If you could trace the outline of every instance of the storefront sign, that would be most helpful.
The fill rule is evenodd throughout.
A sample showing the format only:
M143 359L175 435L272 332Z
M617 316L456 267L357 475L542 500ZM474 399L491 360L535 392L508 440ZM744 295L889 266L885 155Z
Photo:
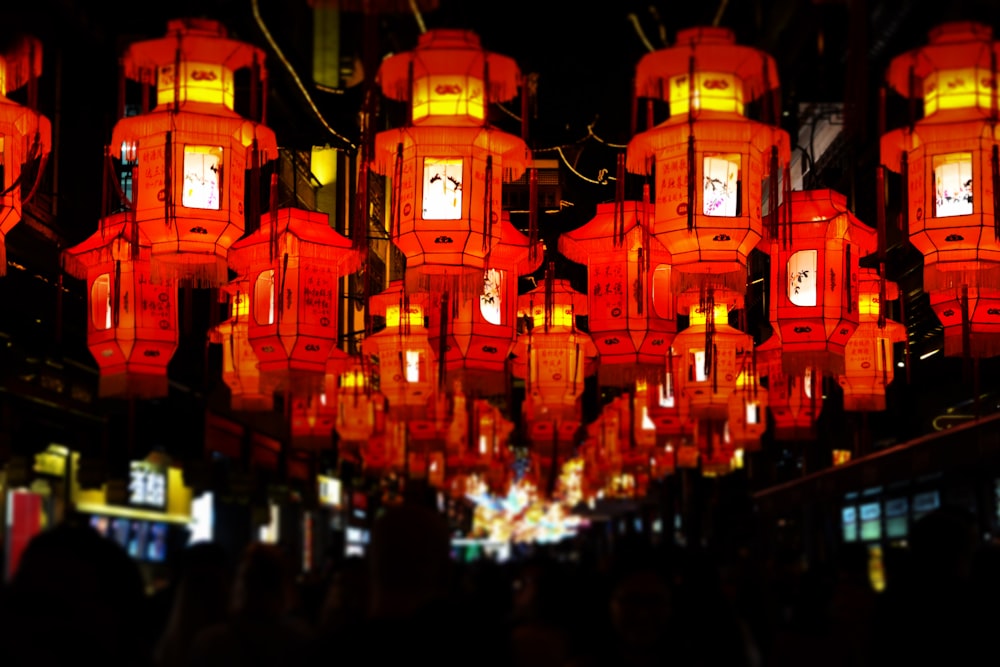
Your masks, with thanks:
M131 462L129 489L129 504L133 506L165 510L167 506L167 471L163 466L141 461Z

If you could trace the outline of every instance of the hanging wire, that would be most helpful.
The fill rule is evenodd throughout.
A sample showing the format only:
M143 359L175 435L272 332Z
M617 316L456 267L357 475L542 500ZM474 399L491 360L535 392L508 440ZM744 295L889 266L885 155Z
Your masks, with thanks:
M639 22L638 17L635 13L629 13L627 17L635 30L639 38L648 51L652 52L656 51L656 49L646 36Z

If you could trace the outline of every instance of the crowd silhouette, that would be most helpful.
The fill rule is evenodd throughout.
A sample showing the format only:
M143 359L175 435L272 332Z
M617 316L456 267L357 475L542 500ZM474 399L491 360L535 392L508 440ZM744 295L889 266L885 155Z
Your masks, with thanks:
M170 583L148 596L138 567L116 543L71 520L39 534L27 546L13 579L0 591L0 634L4 666L98 664L110 667L194 667L334 664L353 665L428 664L510 667L685 666L782 667L796 665L978 664L995 661L987 643L998 618L995 602L1000 583L1000 550L979 538L971 515L945 507L913 524L908 549L888 567L886 589L878 594L869 583L867 548L860 544L839 545L834 559L806 568L792 551L765 558L744 547L733 555L680 546L657 547L635 541L620 542L609 558L566 561L540 549L530 558L501 563L486 558L467 563L453 560L445 517L421 505L390 506L374 523L369 551L364 557L340 558L310 576L299 576L282 547L254 542L240 554L229 554L219 544L204 542L187 546L173 562Z

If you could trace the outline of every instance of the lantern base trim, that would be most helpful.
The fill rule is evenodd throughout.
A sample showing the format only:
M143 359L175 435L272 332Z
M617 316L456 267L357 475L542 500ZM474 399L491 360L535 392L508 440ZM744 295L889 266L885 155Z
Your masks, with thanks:
M405 274L405 282L407 293L426 293L437 295L447 293L462 300L474 298L482 294L484 285L484 269L469 267L447 267L447 271L437 271L421 267L408 269Z
M659 363L635 362L630 364L614 365L603 364L599 366L597 373L597 381L599 386L606 387L612 386L623 387L631 386L637 381L645 381L649 384L654 386L663 382L666 374L666 360L662 359Z
M741 295L745 293L747 285L747 267L733 263L736 268L723 270L716 272L687 271L682 267L675 266L671 278L671 289L676 292L685 292L696 290L700 292L710 289L731 291Z
M886 410L886 399L884 395L880 396L850 396L845 393L843 399L843 410L851 412L881 412Z
M233 395L230 399L230 410L238 412L266 412L273 411L274 407L273 397L269 395L259 395L237 396Z
M983 359L1000 356L1000 337L995 330L990 332L972 332L969 336L969 345L968 356L972 358ZM963 346L963 337L958 326L959 331L952 334L946 331L944 337L944 354L948 357L962 357L966 355ZM975 322L971 326L976 327Z
M98 398L131 398L146 399L165 398L168 394L169 382L166 374L133 373L125 372L100 376L98 386Z
M782 362L782 371L786 376L800 375L811 369L830 375L843 375L845 371L845 361L843 352L837 352L829 350L803 351L783 350L781 358Z
M228 264L225 258L214 255L207 255L188 253L176 253L168 255L152 255L150 266L152 283L158 284L168 281L186 281L196 288L220 287L228 282Z
M928 293L942 291L955 290L956 295L963 285L968 286L970 290L977 289L1000 290L1000 264L988 262L940 262L929 266L925 265L923 277L923 290Z

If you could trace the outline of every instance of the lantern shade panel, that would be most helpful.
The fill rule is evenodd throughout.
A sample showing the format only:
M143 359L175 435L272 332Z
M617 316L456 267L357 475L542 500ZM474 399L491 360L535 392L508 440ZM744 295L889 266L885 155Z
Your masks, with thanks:
M787 373L783 367L780 334L776 331L756 348L762 376L767 379L768 409L773 421L773 438L777 441L800 441L813 440L817 437L816 424L823 407L821 372L809 366L798 373Z
M210 332L210 342L222 345L222 380L230 390L230 408L235 411L271 411L274 406L273 387L269 387L262 379L256 354L249 340L249 281L235 281L226 286L225 292L229 291L231 318L215 326Z

